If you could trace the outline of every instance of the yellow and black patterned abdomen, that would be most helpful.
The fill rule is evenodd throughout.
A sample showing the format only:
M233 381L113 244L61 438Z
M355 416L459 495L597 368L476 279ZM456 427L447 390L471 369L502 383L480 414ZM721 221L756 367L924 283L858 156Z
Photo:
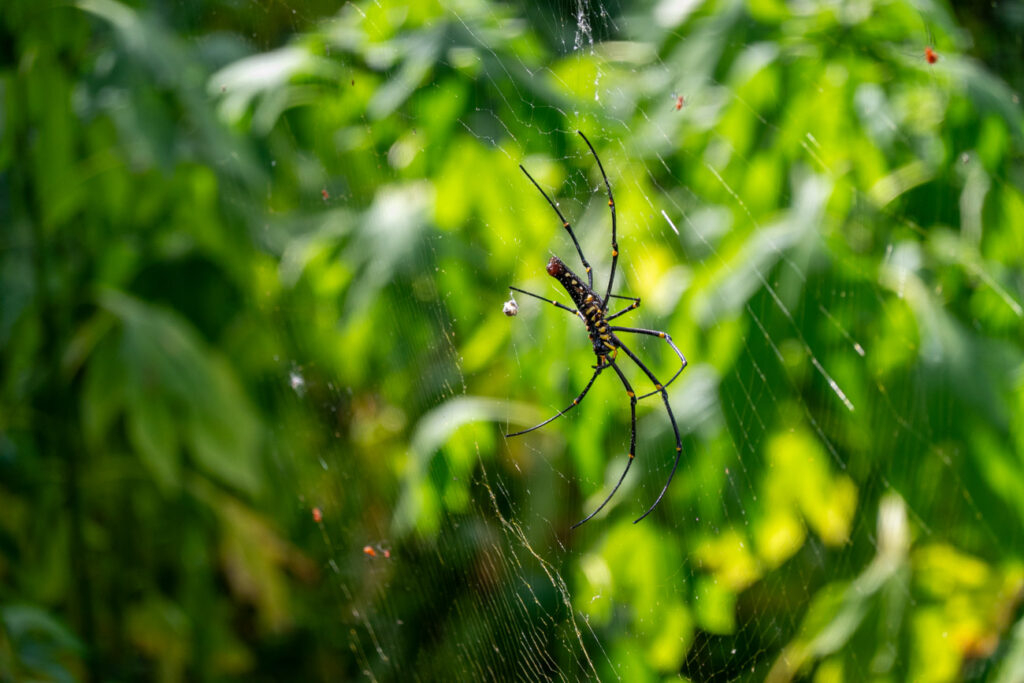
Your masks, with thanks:
M616 340L605 319L603 299L574 273L556 256L552 256L547 266L547 273L558 280L566 290L584 319L596 355L600 357L611 354L617 345Z

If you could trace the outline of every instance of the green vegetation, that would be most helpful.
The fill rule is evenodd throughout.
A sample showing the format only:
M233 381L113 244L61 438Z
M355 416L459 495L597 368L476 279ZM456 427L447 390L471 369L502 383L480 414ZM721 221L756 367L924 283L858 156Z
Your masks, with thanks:
M0 10L0 680L597 679L1020 681L1024 676L1024 128L1020 47L1024 18L1013 2L949 8L927 2L736 2L560 5L525 9L495 2L215 3L13 2ZM509 283L554 297L543 267L551 252L577 263L552 211L517 167L522 162L574 223L601 282L606 276L609 222L599 175L576 130L592 139L617 194L622 291L645 302L623 322L668 331L691 364L670 388L685 455L665 501L646 521L632 525L667 477L675 441L657 397L641 402L637 461L608 511L573 533L568 527L600 503L625 464L630 405L615 377L602 377L574 413L524 437L502 438L563 408L588 380L595 359L577 319L524 297L514 319L501 314ZM656 339L634 344L663 378L674 372L673 353Z

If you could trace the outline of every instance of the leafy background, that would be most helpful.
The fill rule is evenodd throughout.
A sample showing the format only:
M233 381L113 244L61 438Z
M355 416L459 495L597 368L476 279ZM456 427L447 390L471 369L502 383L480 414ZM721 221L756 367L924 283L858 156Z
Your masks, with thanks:
M1023 14L1018 3L736 2L522 6L479 0L444 3L55 3L12 1L0 11L0 678L45 680L623 678L1014 681L1024 679L1024 323L1024 132L1021 106ZM560 202L602 274L608 226L595 167L575 130L592 138L617 192L625 290L644 299L632 322L668 331L691 362L671 391L684 440L684 461L663 505L639 526L631 523L667 477L672 432L655 402L640 410L640 456L610 512L570 533L620 471L629 408L614 381L599 381L575 414L525 438L501 438L565 405L587 380L593 360L577 322L525 299L515 320L500 314L508 283L552 294L542 268L549 252L570 253L549 208L516 168L522 162ZM673 371L668 349L637 342L659 374Z

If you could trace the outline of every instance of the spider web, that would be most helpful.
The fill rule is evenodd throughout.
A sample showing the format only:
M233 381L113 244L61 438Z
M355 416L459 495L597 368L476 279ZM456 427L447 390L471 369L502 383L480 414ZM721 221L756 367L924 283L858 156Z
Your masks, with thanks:
M304 310L297 295L280 335L295 356L278 358L276 392L289 395L295 415L316 414L324 433L295 436L281 426L280 484L307 522L301 545L322 560L326 589L317 637L341 653L346 673L377 679L637 679L676 674L694 680L892 677L918 680L1019 674L1020 640L1011 631L1019 613L1022 480L1007 401L1021 385L1021 247L1007 226L1020 212L1021 111L1010 88L966 55L972 38L941 5L893 3L870 5L663 2L644 9L581 1L527 9L466 2L443 9L369 3L348 4L333 18L296 17L324 49L301 42L231 63L213 79L226 118L275 131L277 143L314 149L281 112L303 106L302 84L278 101L261 95L274 74L338 85L338 110L303 113L320 146L293 174L309 188L307 205L273 224L265 237L284 287L332 287L339 306L332 312ZM577 129L593 141L616 195L620 257L615 292L644 302L617 323L666 331L690 362L668 391L685 450L669 493L648 520L631 522L653 502L672 469L672 428L657 395L639 402L636 463L608 507L575 532L568 528L604 500L624 468L629 444L629 400L613 374L605 371L578 408L534 433L505 438L564 409L592 375L595 358L579 319L523 295L516 318L501 314L511 284L569 304L543 266L554 253L579 272L578 258L552 210L517 167L523 163L573 225L603 293L610 259L610 221L600 174ZM622 334L660 379L671 377L678 361L659 339ZM622 355L619 362L639 395L653 387ZM941 60L927 64L924 46L935 45Z

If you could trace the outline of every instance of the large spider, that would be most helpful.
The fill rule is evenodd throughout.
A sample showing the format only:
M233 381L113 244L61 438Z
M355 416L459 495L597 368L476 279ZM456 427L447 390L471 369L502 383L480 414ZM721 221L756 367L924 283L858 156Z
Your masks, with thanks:
M510 289L546 302L575 315L583 320L597 358L594 373L580 394L565 408L552 417L528 429L505 435L509 437L525 434L546 425L569 411L580 403L602 371L611 367L619 377L631 402L631 432L628 458L624 471L609 495L592 513L572 526L573 529L590 520L607 505L624 480L635 457L636 437L636 406L638 401L656 394L661 395L675 435L676 455L671 471L657 499L634 523L639 522L650 514L664 497L678 466L682 451L680 435L668 398L666 386L676 379L688 363L668 334L660 331L630 327L612 326L609 322L639 307L641 299L611 294L619 252L616 237L616 213L611 187L600 160L593 146L582 132L577 131L587 145L596 161L608 193L608 203L611 213L611 269L605 294L602 298L593 288L592 270L569 223L552 200L521 164L522 170L555 211L572 240L586 273L586 284L556 256L552 256L547 265L547 272L564 287L575 304L574 308L516 287ZM618 337L615 333L632 333L653 336L665 340L681 360L681 366L664 386L654 374ZM656 390L637 397L626 377L615 360L620 349L648 376ZM626 307L612 314L607 314L608 302L613 298L631 301ZM506 308L506 314L514 315L516 308Z

